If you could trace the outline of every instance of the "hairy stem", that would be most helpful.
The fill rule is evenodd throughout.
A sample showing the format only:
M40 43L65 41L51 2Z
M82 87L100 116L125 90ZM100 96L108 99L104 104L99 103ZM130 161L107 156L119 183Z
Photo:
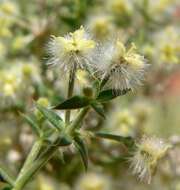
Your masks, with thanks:
M16 181L14 185L14 188L11 190L23 190L24 187L34 174L42 167L43 167L54 154L59 147L55 145L60 142L61 137L60 139L60 137L55 141L54 145L50 146L40 157L40 158L33 163L24 173L23 171L23 175L20 176Z
M23 167L22 168L17 179L17 180L23 176L23 175L26 171L31 165L37 157L38 154L42 145L42 141L41 140L37 140L34 144L25 162Z
M72 132L73 134L73 132L78 126L82 121L87 113L89 111L90 107L86 107L84 108L79 112L77 116L67 130L67 132L71 134Z
M35 175L39 169L45 165L52 157L56 151L59 147L58 145L59 145L61 141L61 137L58 137L56 141L50 147L36 160L34 162L24 173L23 171L23 175L20 176L16 181L12 190L23 190L24 187L28 182L31 178L31 177ZM90 108L91 107L86 107L82 109L72 123L67 129L66 127L67 132L71 135L76 128L77 128L84 118Z

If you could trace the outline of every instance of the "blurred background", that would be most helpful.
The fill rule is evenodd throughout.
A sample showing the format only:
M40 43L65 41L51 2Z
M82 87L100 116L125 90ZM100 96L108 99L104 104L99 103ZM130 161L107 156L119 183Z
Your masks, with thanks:
M92 111L87 116L83 127L88 130L95 131L102 131L125 136L131 136L137 139L145 134L158 136L166 139L176 146L168 153L166 162L162 161L150 185L138 181L129 168L129 164L125 158L126 151L124 146L118 143L110 141L86 139L88 145L90 162L88 172L84 171L79 154L72 148L63 148L64 159L60 150L41 171L27 187L27 189L40 190L137 190L153 189L158 190L180 190L180 89L180 0L175 0L0 0L0 159L16 176L30 149L35 137L29 126L18 113L22 112L28 114L38 114L33 105L33 100L37 100L46 106L51 106L64 100L66 94L67 84L66 79L60 75L57 68L48 69L46 63L48 58L46 54L46 45L51 35L62 36L77 29L82 25L86 27L91 35L98 41L107 42L112 39L117 38L128 46L132 41L136 44L138 52L145 57L149 66L147 78L143 86L134 92L116 99L104 105L107 117L104 121ZM77 85L75 89L76 93L81 92L82 87L91 83L87 72L79 70L77 74ZM75 110L72 115L77 115ZM2 182L0 188L4 187Z

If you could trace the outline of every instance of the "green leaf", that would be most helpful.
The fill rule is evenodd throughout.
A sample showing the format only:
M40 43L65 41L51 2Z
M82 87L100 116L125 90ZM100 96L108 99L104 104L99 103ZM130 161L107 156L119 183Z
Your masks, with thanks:
M91 104L92 108L102 117L105 118L104 110L103 105L97 102L95 102Z
M64 127L64 123L59 115L58 115L53 111L46 108L39 104L35 103L36 106L38 110L42 113L44 117L48 119L55 127L57 130L61 132Z
M129 91L132 89L117 90L110 89L108 90L101 91L96 100L100 102L105 102L113 99L119 96L124 95Z
M1 190L11 190L13 188L11 187L5 187Z
M88 167L88 152L86 146L84 142L80 137L76 136L75 138L74 136L74 144L76 148L79 152L81 156L85 169L86 171Z
M42 141L43 145L49 146L53 144L52 143L49 139L45 139Z
M13 185L15 180L14 178L7 169L8 168L5 168L1 163L0 165L0 181L3 182L7 183L11 185Z
M43 136L46 137L48 137L52 135L56 130L53 128L49 128L51 129L47 129L46 132L45 130Z
M72 138L66 134L62 134L60 138L60 140L57 144L57 146L67 146L71 144L72 144Z
M35 122L36 121L34 121L29 117L22 113L19 114L26 120L26 121L31 127L37 136L40 137L40 130L38 126Z
M128 136L126 137L117 135L102 133L95 133L95 136L101 138L109 139L110 140L114 140L122 143L126 145L126 146L130 148L131 147L133 147L134 143L134 141L132 137Z
M73 97L67 100L66 100L60 104L54 107L54 109L68 109L66 110L71 109L77 109L85 107L89 105L91 100L91 99L88 98L88 97L77 95L78 96L73 96Z

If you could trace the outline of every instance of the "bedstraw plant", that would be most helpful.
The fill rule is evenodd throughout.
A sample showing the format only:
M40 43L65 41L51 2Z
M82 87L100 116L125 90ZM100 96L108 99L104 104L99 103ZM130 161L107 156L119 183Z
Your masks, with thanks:
M135 90L141 84L144 79L148 64L144 57L136 52L136 47L133 42L128 48L119 40L113 40L109 43L104 44L94 41L90 35L82 25L78 30L63 37L52 36L47 46L47 50L49 59L47 63L50 69L55 66L60 75L68 75L67 98L66 100L50 107L46 99L41 99L37 102L34 101L35 111L32 117L22 114L22 116L32 128L36 137L35 141L17 177L12 176L4 167L0 167L1 177L9 184L4 190L10 189L15 190L23 190L32 177L36 175L39 170L53 157L56 151L61 151L62 147L74 146L79 152L81 156L83 165L87 171L88 167L88 157L87 146L84 137L109 139L123 143L130 154L125 159L130 162L133 169L133 173L138 175L141 180L145 179L149 183L160 159L166 155L170 147L168 144L157 138L144 137L138 144L131 136L120 136L117 134L113 134L83 130L83 121L91 108L99 115L104 118L106 117L104 110L104 103ZM80 69L86 71L91 79L91 83L83 87L81 94L74 94L74 87L76 80L76 72ZM65 118L61 118L57 111L62 109L65 113ZM72 110L78 110L77 116L72 117Z

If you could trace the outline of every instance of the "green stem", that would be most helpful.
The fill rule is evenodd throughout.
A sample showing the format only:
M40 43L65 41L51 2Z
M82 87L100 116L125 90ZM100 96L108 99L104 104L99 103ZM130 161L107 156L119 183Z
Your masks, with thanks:
M20 178L22 177L27 170L28 169L30 169L28 168L32 166L31 165L37 157L38 154L42 145L42 140L37 140L34 144L25 162L23 167L22 168L16 181Z
M86 114L90 108L91 107L86 107L84 108L79 112L77 116L69 127L68 126L67 132L70 134L72 134L75 129L77 128L80 123L84 118Z
M3 181L4 180L9 183L9 184L13 186L15 180L13 176L11 175L7 169L8 168L5 168L1 163L0 165L0 174L2 179L3 177Z
M61 143L61 137L59 137L53 144L53 145L48 148L40 157L40 158L33 163L31 167L24 172L23 173L16 181L12 190L23 190L23 189L26 184L30 179L33 175L35 175L37 171L47 163L52 157L56 151L59 147L60 146L56 146ZM72 123L67 129L66 127L67 133L68 131L71 135L76 128L77 128L80 123L84 118L86 114L90 108L91 107L86 107L82 109Z
M54 146L59 142L61 138L59 138L55 141L54 145L50 146L40 157L40 158L33 163L26 171L27 172L23 172L23 175L20 176L16 182L15 181L14 188L11 190L23 190L23 189L26 184L30 179L41 167L45 165L54 154L59 147L58 146Z
M118 142L120 142L124 144L128 147L130 148L134 146L134 140L133 138L129 136L125 136L125 137L123 136L111 134L101 133L94 133L94 136L100 138L108 139L110 140L114 140Z
M68 99L72 97L74 87L74 83L75 77L76 67L73 67L71 71L70 72L69 81L68 88L68 92L67 97ZM70 121L70 117L71 111L69 110L67 110L65 114L65 120L66 126L68 126Z

